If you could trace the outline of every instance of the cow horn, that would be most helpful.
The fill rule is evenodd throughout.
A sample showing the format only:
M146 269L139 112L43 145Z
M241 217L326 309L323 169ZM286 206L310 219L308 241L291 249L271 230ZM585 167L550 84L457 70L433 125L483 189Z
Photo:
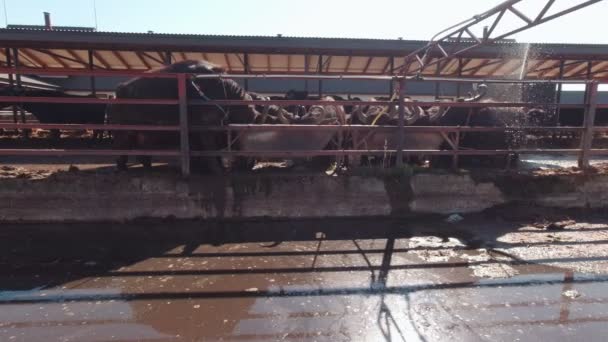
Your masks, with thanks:
M416 106L412 107L405 107L406 113L409 111L410 115L406 115L405 120L405 125L410 126L408 125L413 125L415 122L419 120L421 115L422 110L419 106Z
M355 117L357 118L359 122L363 123L367 123L369 118L369 117L363 110L362 106L356 106L354 110Z
M277 117L281 123L282 124L291 124L291 122L284 116L283 112L283 108L279 108L279 110L277 114Z
M477 94L474 96L470 98L464 99L464 102L477 102L487 94L487 85L483 84L481 84L477 87L476 92Z

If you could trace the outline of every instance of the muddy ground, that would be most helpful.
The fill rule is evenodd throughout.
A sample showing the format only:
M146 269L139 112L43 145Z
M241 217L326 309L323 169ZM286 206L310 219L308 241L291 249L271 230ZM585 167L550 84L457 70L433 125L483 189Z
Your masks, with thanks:
M134 222L125 224L3 225L0 231L0 341L277 341L521 341L538 340L603 341L608 333L608 214L505 208L469 217L451 225L442 217L427 217L416 220L374 219L222 222Z

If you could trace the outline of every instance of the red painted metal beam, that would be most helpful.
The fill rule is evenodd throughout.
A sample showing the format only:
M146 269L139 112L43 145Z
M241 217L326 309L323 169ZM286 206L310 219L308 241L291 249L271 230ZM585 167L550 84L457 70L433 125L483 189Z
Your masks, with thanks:
M226 63L227 69L228 73L229 72L233 69L229 59L228 54L224 53L223 55Z
M69 65L63 61L63 59L67 59L63 56L61 56L54 53L50 51L46 50L36 50L47 55L52 59L59 64L64 68L69 68Z
M147 69L152 69L151 65L149 64L145 58L145 57L142 52L138 51L137 50L136 54L140 60L144 65Z
M472 75L476 75L481 69L487 66L492 62L490 59L486 59L477 66L474 67L470 70ZM465 70L462 71L465 72Z
M542 68L543 69L536 70L536 72L539 72L538 78L544 78L545 76L553 71L555 71L556 67L558 70L557 70L559 73L559 67L561 63L561 61L557 60L551 64L551 66Z
M107 69L111 69L111 65L97 52L99 51L93 51L93 56Z
M121 54L120 51L116 51L112 50L112 54L127 68L125 69L131 70L131 68L127 61L126 60Z
M0 128L7 129L41 129L50 130L54 129L67 130L101 130L124 131L179 131L179 126L140 125L130 125L108 124L35 124L14 123L0 123ZM82 114L86 116L86 113Z
M166 150L97 150L93 149L77 150L55 149L0 149L0 156L116 156L120 155L139 156L139 155L146 156L159 156L176 157L180 155L180 151Z
M391 63L394 57L389 57L383 69L382 74L386 74L388 71L391 65Z
M18 70L14 68L3 67L0 68L0 72L13 74L18 73L23 74L46 75L65 76L63 75L72 76L137 76L149 78L177 78L177 73L152 73L140 71L99 70L67 69L54 68L43 70L45 69L25 68L19 68Z
M374 58L375 57L368 57L368 59L366 63L362 72L364 74L366 74Z
M586 67L587 63L587 61L578 61L577 63L573 63L573 64L565 68L563 73L564 77L571 77L574 75L567 75L571 72L577 69L582 67Z
M505 61L501 61L501 63L497 63L497 65L493 68L488 71L487 76L494 76L495 72L496 73L502 68L510 62L509 60Z
M345 68L344 69L344 73L348 72L349 69L352 61L352 56L348 56Z
M88 63L80 56L74 51L70 49L67 49L66 52L72 56L76 62L81 64L85 67L89 67Z
M0 96L0 103L64 103L87 104L137 104L142 105L146 104L167 105L177 105L179 100L167 99L103 99L91 97L42 97L8 96Z
M39 66L44 68L48 68L48 65L45 63L39 58L27 50L25 49L21 49L18 51Z

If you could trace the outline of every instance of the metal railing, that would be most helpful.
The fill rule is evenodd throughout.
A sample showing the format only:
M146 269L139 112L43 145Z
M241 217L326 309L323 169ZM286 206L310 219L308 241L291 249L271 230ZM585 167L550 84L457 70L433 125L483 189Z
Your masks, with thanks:
M188 100L186 90L188 74L90 70L45 70L21 68L0 68L0 72L15 74L72 75L96 77L113 76L131 76L155 78L172 78L177 80L178 92L177 99L112 99L55 97L0 96L0 103L81 103L147 105L174 105L179 107L179 125L67 124L0 123L0 129L51 129L72 130L153 131L176 132L180 137L179 149L157 150L41 149L0 149L0 156L17 155L100 156L125 155L179 157L183 175L190 175L190 156L255 157L265 158L276 157L349 156L395 154L397 165L402 165L404 156L417 155L451 155L456 166L459 156L476 155L480 156L537 153L579 154L579 167L588 168L590 156L608 154L608 150L591 148L594 132L608 132L608 127L594 127L595 109L608 107L597 103L598 81L580 80L554 80L534 81L462 79L433 77L425 79L434 82L519 83L586 84L588 90L584 105L567 105L556 103L500 102L445 102L424 101L411 103L405 101L407 83L411 78L384 76L351 76L307 75L303 76L283 75L196 75L203 78L240 78L251 79L263 77L293 79L313 79L390 80L399 83L398 107L400 112L398 126L338 125L283 125L251 124L216 126L197 126L188 124L188 106L265 105L277 104L281 106L308 105L396 105L391 101L349 101L289 100L252 101L238 100L216 100L210 101ZM413 104L420 106L431 106L479 108L486 107L528 107L543 106L555 108L585 108L583 127L536 127L532 126L512 127L418 126L405 126L405 107ZM330 150L241 151L231 149L232 144L243 132L260 131L285 131L290 130L313 131L333 130L350 133L388 132L398 135L395 149L365 149L342 146L338 149ZM477 150L463 149L459 145L459 138L462 133L489 132L504 132L509 130L543 132L571 131L583 134L581 147L577 149L507 149L501 150L481 149ZM189 134L196 131L224 131L227 135L227 149L211 151L190 151ZM450 150L431 150L409 149L404 144L405 135L412 133L436 133L441 135L450 146ZM450 138L447 134L453 134L454 138Z

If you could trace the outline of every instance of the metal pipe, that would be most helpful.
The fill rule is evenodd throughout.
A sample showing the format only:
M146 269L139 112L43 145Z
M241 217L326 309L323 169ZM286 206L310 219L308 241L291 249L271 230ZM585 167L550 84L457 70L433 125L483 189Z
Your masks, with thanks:
M76 76L80 75L89 76L125 76L155 78L176 78L178 73L156 73L120 70L115 71L107 70L95 70L95 71L76 69L54 68L50 70L31 68L21 68L17 71L11 68L0 67L0 73L41 75ZM296 79L309 80L320 79L357 80L389 80L395 78L402 78L402 76L378 75L350 75L332 74L316 75L294 74L225 74L219 75L197 75L196 78L232 78L255 79ZM419 78L407 77L408 80L429 81L437 81L457 83L518 84L536 83L539 84L584 84L592 82L591 80L581 79L530 80L523 80L480 78L470 78L438 77L431 76ZM604 81L600 80L595 80L598 81L608 83L608 79Z
M590 168L589 159L590 155L589 151L591 150L592 146L594 131L594 121L595 121L598 92L598 83L593 83L588 85L587 96L585 102L587 107L585 111L584 126L585 129L583 133L581 144L581 153L578 160L579 168L586 169Z
M563 87L562 83L558 83L557 85L556 104L556 126L559 125L560 121L560 117L562 106L561 108L562 91ZM565 60L561 60L560 62L558 79L562 79L563 78L565 65Z
M244 62L243 60L244 68L244 72L245 74L249 74L249 57L248 53L244 53ZM244 79L244 87L245 91L249 91L249 79Z
M9 69L13 69L12 66L11 49L6 47L5 52L7 68ZM13 122L16 123L18 122L18 109L16 105L12 105L13 118ZM14 85L14 74L9 72L8 75L10 88L13 89Z
M92 50L88 50L88 66L89 70L93 71L94 69L94 65L93 52ZM91 93L92 95L96 96L96 80L94 75L91 75L90 79Z
M177 157L181 156L181 152L176 150L97 150L93 149L75 150L49 149L0 149L0 156L109 156L124 155L135 156L139 155L146 156L154 156ZM305 150L302 151L191 151L191 156L213 157L222 156L228 157L233 156L253 157L257 156L288 157L326 156L373 155L395 154L397 150ZM459 155L477 156L492 155L506 155L515 153L520 154L564 154L575 155L580 153L581 149L521 149L519 150L462 150L458 151ZM452 155L457 151L451 150L403 150L403 155L427 155L431 156L438 155ZM608 155L608 149L589 150L589 155Z
M247 124L233 124L235 125L217 126L190 126L190 131L224 131L228 132L237 131L315 131L366 131L387 132L394 133L398 128L398 126L339 125L291 125ZM0 128L9 129L51 129L74 130L113 130L136 131L167 131L178 132L181 126L139 125L99 124L44 124L34 123L30 124L14 123L4 123L0 122ZM512 129L508 127L481 127L447 126L404 126L403 131L411 133L443 133L470 132L503 132ZM586 128L565 126L553 127L522 126L516 129L526 131L562 131L583 132ZM593 132L608 132L608 126L593 127Z
M169 99L104 99L88 97L36 97L14 96L0 96L0 103L13 103L17 102L28 103L75 103L98 104L143 104L170 105L175 105L179 104L179 100Z
M0 103L12 103L16 102L31 103L86 103L109 104L138 104L177 105L180 101L173 99L105 99L85 97L35 97L13 96L0 96ZM187 104L198 106L235 105L265 105L274 104L283 106L302 105L370 105L387 106L395 103L388 101L355 101L351 100L337 101L305 100L214 100L207 101L196 100L190 100ZM552 106L553 103L504 102L455 102L417 101L413 103L421 107L429 106L456 107L474 108L495 107L503 107L507 108L520 107L547 106ZM584 108L583 104L564 104L561 108ZM608 104L600 104L596 108L608 108Z
M18 72L20 67L19 52L18 48L13 48L13 55L15 71ZM22 105L20 105L19 108L19 115L22 123L26 123L25 111ZM23 88L22 87L22 80L21 75L20 73L16 73L16 84L19 89ZM24 136L27 137L29 133L28 131L24 131Z
M318 71L319 75L323 74L323 55L319 55L318 66ZM319 79L318 82L318 96L321 98L323 95L323 88L322 79Z
M401 78L399 81L399 100L398 104L399 110L398 126L397 139L397 143L396 166L399 167L403 167L403 153L405 137L404 127L405 125L405 107L404 103L405 93L405 85L406 87L405 79Z
M178 87L179 109L180 138L180 155L182 176L187 177L190 175L190 153L189 138L188 115L188 103L186 87L186 74L180 74L178 78Z
M0 121L0 128L7 129L44 129L49 130L53 129L66 130L101 130L124 131L171 131L178 132L181 128L177 126L141 125L131 125L109 124L43 124L1 123Z
M52 30L51 16L49 12L43 12L44 14L45 29L48 30Z

